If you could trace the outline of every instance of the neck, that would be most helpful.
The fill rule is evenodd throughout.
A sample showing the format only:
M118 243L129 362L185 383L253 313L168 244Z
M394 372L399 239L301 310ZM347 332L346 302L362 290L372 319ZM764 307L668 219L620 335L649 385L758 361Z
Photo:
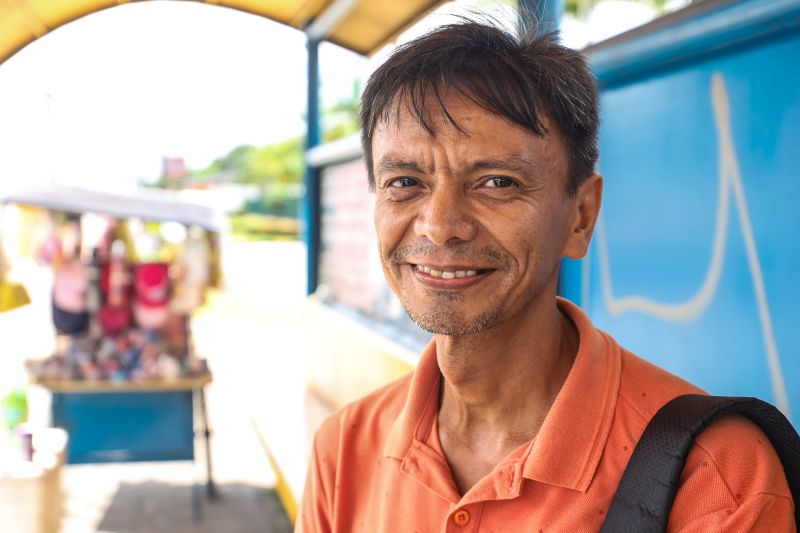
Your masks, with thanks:
M559 311L554 298L545 305L541 304L514 320L510 320L489 330L475 335L454 337L440 336L435 339L439 367L444 377L439 422L441 429L473 440L494 439L497 449L515 447L535 436L569 372L578 347L578 334L572 322Z

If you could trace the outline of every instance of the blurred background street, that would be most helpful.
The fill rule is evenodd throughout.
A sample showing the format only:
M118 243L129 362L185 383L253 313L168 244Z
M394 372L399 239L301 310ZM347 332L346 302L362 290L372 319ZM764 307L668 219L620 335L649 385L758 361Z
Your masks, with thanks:
M196 312L193 327L197 353L207 359L215 378L207 390L207 402L213 435L211 444L213 473L219 495L218 499L204 502L202 523L192 522L192 492L195 479L202 485L205 475L200 456L195 462L137 463L66 466L63 471L65 498L63 533L87 533L93 531L124 533L169 531L173 533L192 532L289 532L292 528L274 490L274 474L254 429L256 419L268 424L272 413L286 406L286 398L304 390L304 353L299 333L305 281L305 246L299 242L262 242L225 242L223 251L226 288L211 295L207 304ZM48 312L46 298L43 310L34 309L35 303L27 308L28 325L21 319L14 325L27 333L25 337L48 336L37 333L49 327L49 321L39 322L38 318ZM4 366L22 368L26 352L17 350L12 357L2 357Z
M800 267L800 180L796 180L800 118L800 69L786 69L800 53L800 3L757 0L287 0L168 2L17 0L0 4L0 533L289 532L302 495L311 436L324 416L412 370L431 335L413 323L385 281L378 254L366 160L360 142L360 97L369 76L399 46L443 24L482 14L509 30L525 29L530 13L559 29L563 45L584 50L598 84L601 112L599 172L605 176L602 213L586 258L562 261L558 289L623 346L715 395L759 397L776 405L797 425L800 408L800 369L796 274ZM210 454L219 498L205 500L205 449L198 428L196 393L205 387L211 434ZM186 458L194 451L196 461L118 462ZM193 515L202 496L202 521Z

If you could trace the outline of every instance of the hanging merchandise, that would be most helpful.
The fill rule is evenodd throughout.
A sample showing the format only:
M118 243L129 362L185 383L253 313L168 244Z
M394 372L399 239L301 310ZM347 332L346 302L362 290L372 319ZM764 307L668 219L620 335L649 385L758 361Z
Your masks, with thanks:
M135 267L135 289L134 316L139 326L146 330L159 330L165 325L169 312L169 264L162 262L155 262L151 263L141 263Z
M130 277L126 260L126 244L121 240L116 240L112 243L109 257L109 261L102 269L101 284L105 302L99 312L99 321L104 334L110 336L117 336L130 326L131 318L131 311L129 295L130 289Z
M61 237L60 243L53 261L54 274L53 297L53 322L58 332L62 334L75 335L85 332L88 328L90 319L87 307L87 293L89 286L89 274L80 256L81 242L80 219L71 218Z
M209 243L204 230L193 226L189 231L182 250L173 267L174 275L174 288L172 300L172 310L177 313L189 313L204 303L210 276L210 250Z
M79 381L142 382L189 378L208 375L207 364L192 351L190 312L202 304L208 287L214 286L218 275L219 252L216 239L219 229L212 212L205 207L160 199L154 194L124 196L59 187L48 187L43 190L22 191L0 201L50 208L51 238L46 240L41 236L34 240L39 257L51 265L54 279L52 299L54 323L59 334L51 357L27 361L27 368L35 382L57 386L61 382Z

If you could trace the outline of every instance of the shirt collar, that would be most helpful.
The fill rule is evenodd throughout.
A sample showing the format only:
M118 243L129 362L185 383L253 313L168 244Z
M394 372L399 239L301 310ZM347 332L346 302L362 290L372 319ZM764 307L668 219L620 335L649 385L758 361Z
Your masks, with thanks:
M566 300L558 298L559 309L572 320L579 332L579 349L573 365L527 454L523 458L523 477L548 484L586 492L597 469L611 426L615 410L621 370L621 355L615 342L593 326L590 320L577 306ZM415 441L424 441L437 415L438 397L441 375L437 363L435 343L431 341L425 348L411 380L405 405L390 431L384 450L386 456L402 459Z
M438 413L438 394L441 378L436 355L435 341L431 340L426 346L423 352L411 379L405 404L400 415L395 421L390 430L384 450L385 456L402 459L415 440L424 441Z
M584 492L588 489L598 467L611 427L616 407L621 371L621 352L615 341L593 326L586 314L569 301L558 298L559 309L572 320L579 332L579 346L577 355L570 371L531 447L523 468L523 477L545 483Z

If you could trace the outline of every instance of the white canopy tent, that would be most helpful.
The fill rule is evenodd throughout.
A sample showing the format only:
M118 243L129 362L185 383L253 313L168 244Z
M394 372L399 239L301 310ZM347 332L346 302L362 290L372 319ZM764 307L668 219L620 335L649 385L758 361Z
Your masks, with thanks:
M17 190L0 197L0 203L13 203L46 208L53 210L76 213L92 213L112 216L120 219L137 218L147 221L161 222L174 221L189 226L195 225L214 232L221 232L225 226L224 215L209 206L183 201L176 193L159 189L145 190L124 194L57 185L38 185Z

